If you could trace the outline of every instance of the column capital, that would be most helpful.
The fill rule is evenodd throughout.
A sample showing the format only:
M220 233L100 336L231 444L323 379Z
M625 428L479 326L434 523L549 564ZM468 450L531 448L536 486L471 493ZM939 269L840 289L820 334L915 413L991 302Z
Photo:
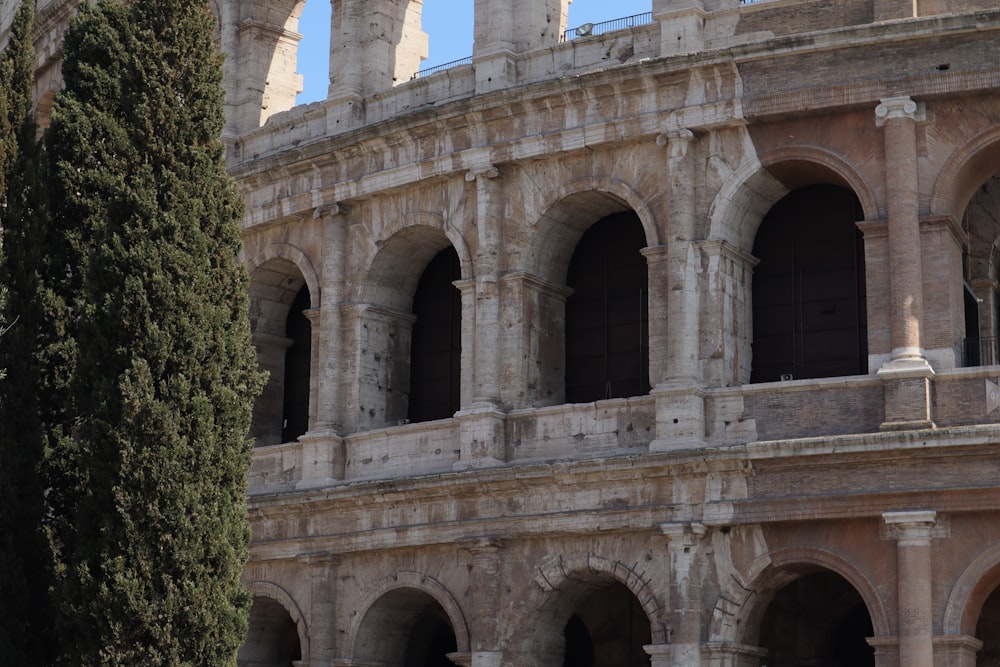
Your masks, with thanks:
M468 182L472 182L482 178L487 179L492 179L499 178L501 175L499 168L494 165L490 165L489 167L478 169L473 169L465 173L465 180Z
M882 516L887 530L886 537L895 540L901 544L929 544L930 540L936 537L945 537L948 532L948 523L943 517L939 517L936 511L930 510L918 510L914 511L896 511L884 512Z
M880 100L880 104L876 106L875 112L877 125L880 125L889 120L905 118L915 121L923 120L923 105L906 96L901 96L897 97L885 98Z
M656 136L656 145L668 148L669 152L671 158L681 158L686 156L689 146L695 140L695 135L690 129L684 128L678 128L665 131Z
M661 534L666 537L670 546L692 546L701 540L707 534L707 528L705 524L698 522L667 522L658 525L658 529Z
M331 204L317 207L313 209L313 218L316 219L339 216L346 216L350 214L351 208L348 204L341 202L336 202Z

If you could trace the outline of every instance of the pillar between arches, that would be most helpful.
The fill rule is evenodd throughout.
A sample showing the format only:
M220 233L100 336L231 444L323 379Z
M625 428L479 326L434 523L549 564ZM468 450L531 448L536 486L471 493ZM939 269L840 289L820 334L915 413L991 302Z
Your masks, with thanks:
M704 524L697 522L672 522L660 524L659 531L666 539L669 579L669 597L671 610L665 615L670 621L666 628L666 644L645 646L644 650L651 656L652 667L698 667L702 666L701 623L702 574L700 569L702 542L708 530Z
M880 430L904 430L934 427L931 414L930 383L934 373L926 358L922 345L923 291L921 237L919 216L918 161L916 142L916 123L922 116L922 107L908 97L884 98L876 109L876 123L883 127L885 147L885 176L887 193L891 344L891 357L877 373L885 382L885 419Z
M900 664L909 667L934 667L934 660L932 616L932 576L931 539L937 516L933 510L884 512L883 520L897 542L898 631Z

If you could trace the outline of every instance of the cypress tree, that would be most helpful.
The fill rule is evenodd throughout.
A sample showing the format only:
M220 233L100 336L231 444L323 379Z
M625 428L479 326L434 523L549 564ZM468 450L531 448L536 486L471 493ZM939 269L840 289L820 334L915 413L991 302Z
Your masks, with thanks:
M38 343L41 323L46 321L46 300L40 275L45 252L41 234L44 224L41 199L40 150L31 104L36 59L33 48L34 1L23 0L17 9L7 45L0 59L0 98L5 106L0 115L2 146L0 181L4 186L0 206L0 226L4 234L3 253L0 257L0 280L4 293L0 311L0 366L8 376L0 382L0 530L0 664L48 664L51 645L51 620L48 600L50 553L42 531L45 508L39 469L44 445L41 400L42 376L39 365Z
M212 41L213 19L203 0L150 0L124 5L111 0L82 6L65 39L63 73L67 87L57 95L46 140L50 167L52 222L63 234L64 270L53 272L69 317L66 332L76 348L55 354L70 369L66 418L56 421L47 461L57 566L57 636L61 642L59 665L231 665L245 634L249 595L239 584L249 538L244 496L252 446L247 438L252 402L261 385L247 320L246 271L238 259L242 202L224 163L221 58Z

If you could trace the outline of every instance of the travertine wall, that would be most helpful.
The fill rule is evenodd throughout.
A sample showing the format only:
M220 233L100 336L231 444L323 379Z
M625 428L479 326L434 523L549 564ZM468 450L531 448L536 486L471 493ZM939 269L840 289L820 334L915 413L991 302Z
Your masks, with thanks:
M1000 494L994 474L1000 419L1000 366L965 361L964 338L996 336L1000 139L1000 13L993 2L653 0L651 23L562 43L567 0L476 0L474 63L409 82L426 52L418 2L334 0L330 99L294 109L298 1L214 2L227 68L229 162L247 201L244 237L255 344L272 381L256 409L249 505L254 539L245 579L257 600L241 665L402 665L432 657L475 667L563 664L566 622L575 614L591 626L596 653L629 649L635 665L778 666L838 657L788 654L789 643L817 643L816 634L795 625L793 642L770 635L786 586L801 585L807 618L822 618L825 602L809 575L828 573L872 628L852 630L866 662L884 667L989 665L997 646L1000 572ZM858 198L864 249L867 360L857 375L752 384L755 238L764 216L789 192L817 183L847 188ZM638 396L565 404L567 268L580 237L599 219L624 210L636 214L646 239L650 391ZM450 246L461 266L461 408L453 417L407 424L413 296L427 262ZM309 287L312 346L309 430L295 441L281 443L285 319L301 287ZM643 644L604 635L618 611L637 617ZM57 21L40 30L41 63L54 63ZM966 331L966 286L980 301L973 331ZM417 641L440 631L453 645Z

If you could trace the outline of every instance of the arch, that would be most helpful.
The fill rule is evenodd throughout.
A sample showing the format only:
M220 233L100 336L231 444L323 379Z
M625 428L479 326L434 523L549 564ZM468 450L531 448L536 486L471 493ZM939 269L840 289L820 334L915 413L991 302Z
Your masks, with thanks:
M295 245L283 243L271 243L255 255L246 259L247 271L251 279L251 292L254 284L253 278L254 273L265 265L279 260L293 264L297 269L308 288L311 298L311 308L318 308L321 302L321 285L318 274L308 255Z
M952 152L942 167L933 188L930 203L931 215L951 215L960 219L973 194L986 180L1000 171L997 166L1000 162L1000 127L993 127L977 135Z
M841 156L827 149L814 146L795 145L778 148L744 161L730 176L714 199L709 212L710 221L709 238L725 240L747 251L751 249L760 223L772 206L793 190L806 185L825 184L839 185L849 189L858 197L866 220L881 218L877 198L857 168Z
M310 655L309 644L309 630L305 616L293 598L285 589L274 583L266 581L255 581L248 586L253 597L263 597L273 600L278 603L288 612L291 619L296 626L301 651L303 656Z
M362 271L363 277L357 289L357 301L364 303L374 303L404 312L410 311L410 301L423 270L433 257L450 243L458 255L462 276L467 278L472 272L472 260L471 253L461 233L440 214L427 212L418 212L397 221L386 229L388 235L383 239L375 240L374 251L364 260Z
M818 568L829 570L843 577L860 595L868 610L876 637L889 636L893 630L885 608L873 582L847 559L839 554L823 548L810 546L785 547L759 556L741 572L734 574L720 592L719 599L714 609L709 638L710 642L736 642L751 645L757 640L747 634L754 632L775 592L811 569Z
M470 650L470 633L461 607L445 586L436 579L416 572L400 571L375 583L364 596L354 616L345 638L345 646L349 648L352 656L356 656L361 639L364 622L369 612L383 596L397 590L410 589L426 594L441 606L447 616L455 635L457 647L456 652L467 654Z
M876 196L867 182L856 167L841 156L827 149L814 146L787 146L767 152L761 156L761 165L775 176L790 190L809 185L821 183L839 185L852 190L859 200L866 220L873 220L882 218Z
M981 553L965 568L953 587L948 598L943 619L943 633L949 635L974 635L979 612L989 596L1000 584L1000 545L994 545Z
M639 602L649 619L653 644L665 644L667 636L663 616L666 609L666 602L660 599L650 579L629 565L621 561L609 559L590 552L578 552L565 558L561 555L554 556L539 566L535 582L540 589L547 593L560 590L571 582L592 582L602 577L616 581L624 585L635 597Z
M553 192L549 203L535 225L538 231L534 236L526 259L529 270L544 279L557 283L564 282L571 255L584 231L592 224L611 214L631 210L637 215L644 231L647 247L659 246L662 242L655 216L643 197L627 184L620 180L606 177L593 176L564 183L562 187Z

